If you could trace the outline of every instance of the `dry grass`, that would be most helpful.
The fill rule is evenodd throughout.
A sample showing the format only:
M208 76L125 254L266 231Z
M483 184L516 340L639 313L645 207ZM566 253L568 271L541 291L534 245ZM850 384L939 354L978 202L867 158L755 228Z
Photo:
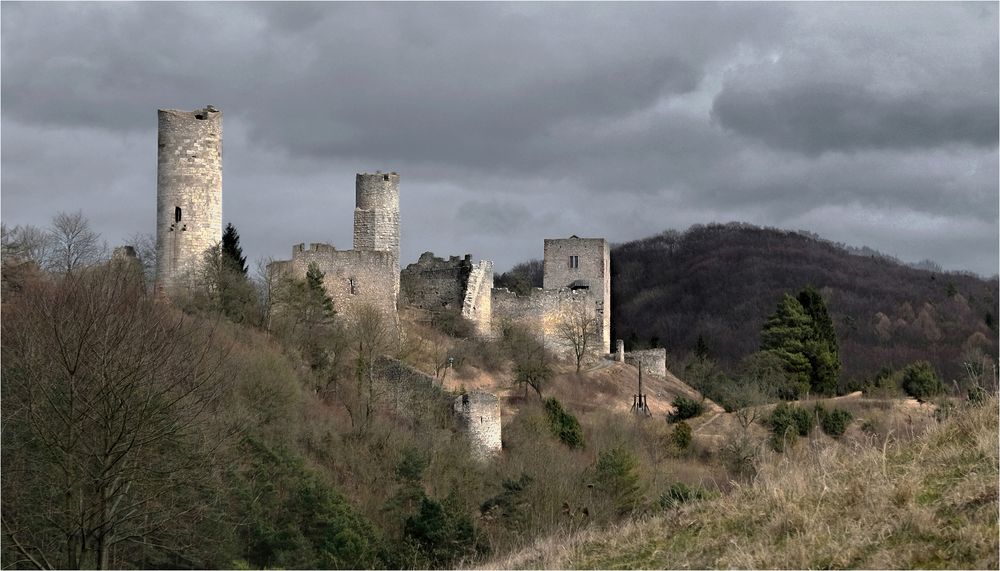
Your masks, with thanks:
M982 407L969 409L911 439L861 437L836 443L825 438L803 443L787 455L776 455L762 466L753 483L738 485L720 498L685 505L678 509L649 519L627 522L611 531L587 530L571 535L550 537L486 567L517 568L998 568L998 453L997 402L995 397Z

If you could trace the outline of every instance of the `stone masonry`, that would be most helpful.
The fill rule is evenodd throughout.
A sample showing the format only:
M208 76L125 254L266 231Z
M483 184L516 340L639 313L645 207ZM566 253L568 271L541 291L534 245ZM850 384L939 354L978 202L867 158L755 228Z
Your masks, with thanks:
M196 278L206 250L221 240L222 232L222 113L211 106L196 111L158 110L157 211L157 258L156 277L157 289L171 296L191 286Z
M544 239L543 288L547 290L567 288L576 290L587 289L593 295L595 312L599 322L600 351L605 354L610 353L610 251L607 241L602 238L581 238L573 236L567 239Z
M453 255L447 260L436 257L430 252L424 252L418 261L402 270L400 280L401 286L400 303L431 311L439 311L443 309L460 310L462 316L474 324L477 334L481 336L489 336L492 315L490 290L493 279L493 266L491 261L481 261L473 264L468 254L461 258Z
M398 276L398 269L390 252L376 251L338 250L330 244L312 243L307 250L304 243L293 246L291 260L272 262L270 267L280 274L289 275L297 279L304 279L310 263L315 263L324 276L324 287L333 302L334 311L349 321L363 305L369 305L377 309L388 322L395 328L398 322L394 284L394 276Z
M399 203L399 175L394 172L390 173L357 173L356 178L356 206L354 214L354 233L353 248L358 251L385 251L390 253L397 270L393 280L394 292L398 296L400 288L400 279L398 271L400 258Z
M641 363L641 368L644 375L649 375L661 377L666 377L666 348L657 348L655 349L643 350L628 352L624 353L624 362L630 364L639 368Z
M485 460L500 452L502 447L500 406L498 397L491 393L477 391L457 396L454 401L454 411L459 421L459 425L467 432L473 445L473 449L478 458Z

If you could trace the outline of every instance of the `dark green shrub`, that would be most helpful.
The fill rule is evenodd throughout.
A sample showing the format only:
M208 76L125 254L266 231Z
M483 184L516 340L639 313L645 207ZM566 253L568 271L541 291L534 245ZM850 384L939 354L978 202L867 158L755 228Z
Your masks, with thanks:
M672 484L665 493L660 496L659 501L659 506L663 509L669 509L690 501L706 499L709 495L708 492L698 487L690 487L680 481Z
M620 446L608 450L602 451L599 456L595 475L600 489L612 499L616 510L620 514L628 513L635 509L638 505L640 495L639 490L639 477L637 471L638 462L630 451Z
M691 444L693 436L693 431L688 423L681 421L675 425L671 434L671 441L677 448L683 451L688 449Z
M475 527L472 518L451 501L439 502L431 498L424 496L421 501L419 513L406 519L404 526L404 536L417 544L432 566L439 567L451 567L462 559L486 551L477 540Z
M929 362L925 361L919 361L909 365L903 370L902 387L906 393L919 401L924 402L929 398L940 394L944 392L944 385Z
M523 494L533 480L528 474L522 473L519 479L505 479L502 485L504 491L486 500L480 507L480 513L484 515L494 513L508 530L523 531L527 528L530 519L531 504L527 504Z
M461 338L470 338L474 337L474 328L471 322L462 316L459 310L442 310L436 311L432 314L432 326L442 332L452 337Z
M845 410L837 409L828 412L822 407L817 405L816 410L822 430L827 434L833 437L838 437L843 435L853 418L851 414Z
M566 411L558 400L553 397L545 400L545 410L548 423L553 434L559 438L559 440L571 448L582 448L584 445L584 438L581 426L577 419L571 414Z
M766 421L772 432L772 445L776 451L782 451L786 441L792 441L799 436L807 436L812 429L815 419L813 413L805 409L782 402L776 406Z
M676 422L696 417L702 414L705 409L703 402L681 396L677 396L671 403L676 410L667 417L670 422Z

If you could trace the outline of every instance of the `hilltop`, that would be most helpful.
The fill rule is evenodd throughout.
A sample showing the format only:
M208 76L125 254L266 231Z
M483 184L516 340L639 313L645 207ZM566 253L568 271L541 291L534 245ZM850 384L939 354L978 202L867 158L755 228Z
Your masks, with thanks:
M665 347L674 359L693 349L700 335L707 342L712 358L731 370L742 358L758 349L760 328L783 295L811 285L820 291L828 306L840 344L842 375L847 385L873 375L886 366L898 368L918 359L928 359L948 381L963 376L962 355L979 350L997 359L998 281L966 273L933 271L910 266L873 250L851 248L804 233L732 223L694 226L682 233L673 230L612 248L612 325L614 337L625 339L632 345L657 344Z

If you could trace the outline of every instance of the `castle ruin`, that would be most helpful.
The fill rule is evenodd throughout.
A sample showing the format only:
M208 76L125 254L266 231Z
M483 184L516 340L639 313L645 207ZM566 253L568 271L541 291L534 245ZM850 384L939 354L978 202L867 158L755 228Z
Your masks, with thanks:
M536 333L547 347L564 355L570 350L568 341L561 331L567 322L584 317L593 320L592 335L588 342L587 353L592 360L610 353L610 251L606 240L602 238L582 238L572 236L566 239L548 239L544 240L543 287L534 289L527 295L518 295L504 288L494 289L492 293L493 324L495 330L509 323L518 324Z
M198 275L206 250L220 241L222 234L222 112L210 105L197 111L158 110L157 201L156 241L157 247L156 281L157 290L172 295L192 286Z
M401 287L400 304L430 311L455 310L472 323L477 334L482 337L488 337L491 331L492 315L493 262L486 259L473 264L470 255L466 254L463 259L453 255L447 260L436 257L430 252L424 252L416 263L408 265L400 273Z
M269 266L270 271L297 279L304 279L310 264L315 264L324 274L324 288L332 300L335 312L351 320L362 306L373 306L395 329L398 324L397 301L400 285L399 256L399 174L377 172L356 174L356 205L354 216L353 250L339 250L331 244L313 243L307 249L303 243L292 247L292 259L272 262Z

